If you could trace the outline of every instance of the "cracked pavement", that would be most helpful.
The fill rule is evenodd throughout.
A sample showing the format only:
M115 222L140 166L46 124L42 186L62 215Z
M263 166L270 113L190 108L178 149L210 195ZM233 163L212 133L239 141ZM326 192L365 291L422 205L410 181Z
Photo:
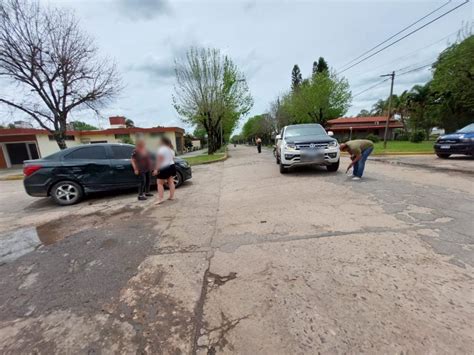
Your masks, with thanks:
M230 159L220 163L195 167L193 180L177 190L177 200L158 207L151 201L136 203L134 195L122 194L102 202L93 199L71 208L52 210L44 200L21 200L15 209L31 213L18 219L5 212L0 217L3 233L0 240L14 240L26 233L38 233L39 243L0 265L0 353L85 353L212 354L229 353L252 354L341 353L470 353L474 347L473 316L473 226L474 186L468 174L447 173L368 161L365 180L354 183L342 173L329 173L324 169L300 169L287 175L280 175L269 150L264 150L259 156L252 147L230 147ZM14 182L1 182L3 191L13 191Z

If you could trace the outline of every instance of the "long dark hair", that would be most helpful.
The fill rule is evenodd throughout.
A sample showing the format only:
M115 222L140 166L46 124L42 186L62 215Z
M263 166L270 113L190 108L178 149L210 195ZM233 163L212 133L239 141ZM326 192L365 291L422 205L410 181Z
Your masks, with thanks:
M161 138L161 142L165 145L169 147L170 149L174 150L174 148L171 141L168 137L164 136L162 137Z

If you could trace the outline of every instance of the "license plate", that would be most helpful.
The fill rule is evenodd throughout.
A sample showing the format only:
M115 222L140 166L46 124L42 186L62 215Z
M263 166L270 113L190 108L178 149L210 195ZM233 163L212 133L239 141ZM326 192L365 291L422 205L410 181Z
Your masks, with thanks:
M450 145L441 145L441 147L439 148L444 149L450 149Z
M301 151L301 155L300 158L302 162L318 162L324 160L324 151L320 149L305 149Z

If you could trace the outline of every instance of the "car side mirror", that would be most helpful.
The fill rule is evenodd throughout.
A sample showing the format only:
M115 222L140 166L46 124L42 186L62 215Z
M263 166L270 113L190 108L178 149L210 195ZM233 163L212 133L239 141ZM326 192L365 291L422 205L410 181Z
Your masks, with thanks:
M276 135L275 139L278 140L282 139L281 138L281 135L279 134L277 135Z
M327 131L328 136L333 137L331 136L335 136L334 135L333 131Z

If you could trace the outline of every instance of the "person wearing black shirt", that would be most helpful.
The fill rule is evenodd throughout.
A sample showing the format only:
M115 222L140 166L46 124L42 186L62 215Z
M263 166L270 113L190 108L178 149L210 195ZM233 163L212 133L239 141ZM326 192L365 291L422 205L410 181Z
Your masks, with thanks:
M154 196L150 193L151 173L151 162L150 155L146 148L143 140L137 140L135 149L132 154L131 160L135 175L139 176L139 181L138 200L146 200L148 196Z

